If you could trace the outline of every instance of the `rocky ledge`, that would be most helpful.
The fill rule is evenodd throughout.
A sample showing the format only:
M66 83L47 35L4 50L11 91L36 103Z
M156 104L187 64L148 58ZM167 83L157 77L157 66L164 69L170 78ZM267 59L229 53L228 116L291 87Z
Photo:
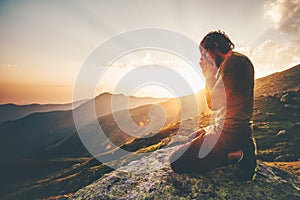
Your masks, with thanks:
M165 199L290 199L300 199L299 179L295 176L280 170L276 168L268 167L261 162L258 163L259 169L255 181L249 182L245 182L239 181L235 174L236 166L229 166L216 169L204 175L199 175L177 174L173 172L168 161L168 156L181 145L177 144L175 146L155 151L150 155L146 156L139 160L133 161L119 169L105 175L98 180L84 188L81 189L72 196L72 199Z

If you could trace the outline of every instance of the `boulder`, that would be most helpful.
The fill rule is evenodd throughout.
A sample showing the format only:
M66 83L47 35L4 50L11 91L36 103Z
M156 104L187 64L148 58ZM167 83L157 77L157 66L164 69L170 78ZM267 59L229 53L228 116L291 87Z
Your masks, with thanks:
M298 110L300 107L300 91L291 91L286 93L280 97L280 102L282 102L284 107L285 108L289 109Z
M285 94L281 96L280 101L284 103L286 103L290 101L292 97L291 96L289 93L285 93Z
M169 155L182 145L175 146L158 150L147 156L139 160L133 161L117 170L105 175L93 183L81 189L74 194L71 199L149 199L300 199L299 183L299 179L293 175L275 168L269 167L258 161L258 172L255 180L251 182L241 182L235 174L236 166L233 165L219 168L203 175L177 174L171 169L168 159Z
M293 127L296 128L300 128L300 122L297 122L293 124Z
M293 107L293 105L291 104L284 104L284 108L288 109L292 109Z

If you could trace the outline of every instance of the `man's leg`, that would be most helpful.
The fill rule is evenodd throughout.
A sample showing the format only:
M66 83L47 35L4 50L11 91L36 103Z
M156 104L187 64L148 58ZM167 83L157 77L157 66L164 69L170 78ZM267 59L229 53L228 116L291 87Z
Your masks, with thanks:
M170 156L170 161L172 169L177 173L202 173L206 172L211 169L226 165L227 163L227 153L223 149L219 147L217 143L208 154L203 158L199 158L199 152L204 140L205 136L202 134L194 139L189 143L180 148Z

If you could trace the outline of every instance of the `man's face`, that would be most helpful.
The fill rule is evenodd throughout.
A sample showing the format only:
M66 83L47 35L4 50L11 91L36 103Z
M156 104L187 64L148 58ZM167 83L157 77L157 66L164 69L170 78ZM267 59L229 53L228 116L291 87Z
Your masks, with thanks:
M201 55L200 62L210 62L208 63L213 64L217 66L217 68L219 68L223 60L222 56L221 56L218 54L205 49L202 47L200 47L200 53Z
M202 47L201 46L199 50L200 52L200 62L207 62L212 65L216 64L215 63L215 61L213 55L210 51L208 51Z

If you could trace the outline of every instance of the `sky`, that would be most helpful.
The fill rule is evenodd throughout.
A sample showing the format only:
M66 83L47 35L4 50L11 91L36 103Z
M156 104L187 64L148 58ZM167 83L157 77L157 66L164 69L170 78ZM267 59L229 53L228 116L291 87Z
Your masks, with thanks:
M118 34L131 30L152 27L175 31L189 38L197 43L211 30L224 30L235 44L236 50L245 54L250 58L254 65L257 78L300 64L300 0L232 0L228 1L218 0L164 0L141 1L127 0L120 1L110 0L87 1L81 0L46 0L42 1L36 0L9 0L5 1L1 0L0 6L0 104L9 103L23 104L38 103L63 103L72 102L74 86L83 63L95 49L105 41ZM141 50L129 53L112 62L106 73L100 81L95 94L103 92L112 92L120 79L125 76L130 70L146 64L163 64L178 72L191 84L194 91L200 90L204 85L201 77L195 77L193 70L186 61L169 53L152 50ZM165 97L172 93L165 87L155 86L155 89L146 86L132 92L137 96L146 96ZM131 83L121 85L127 95L130 91L125 90Z

